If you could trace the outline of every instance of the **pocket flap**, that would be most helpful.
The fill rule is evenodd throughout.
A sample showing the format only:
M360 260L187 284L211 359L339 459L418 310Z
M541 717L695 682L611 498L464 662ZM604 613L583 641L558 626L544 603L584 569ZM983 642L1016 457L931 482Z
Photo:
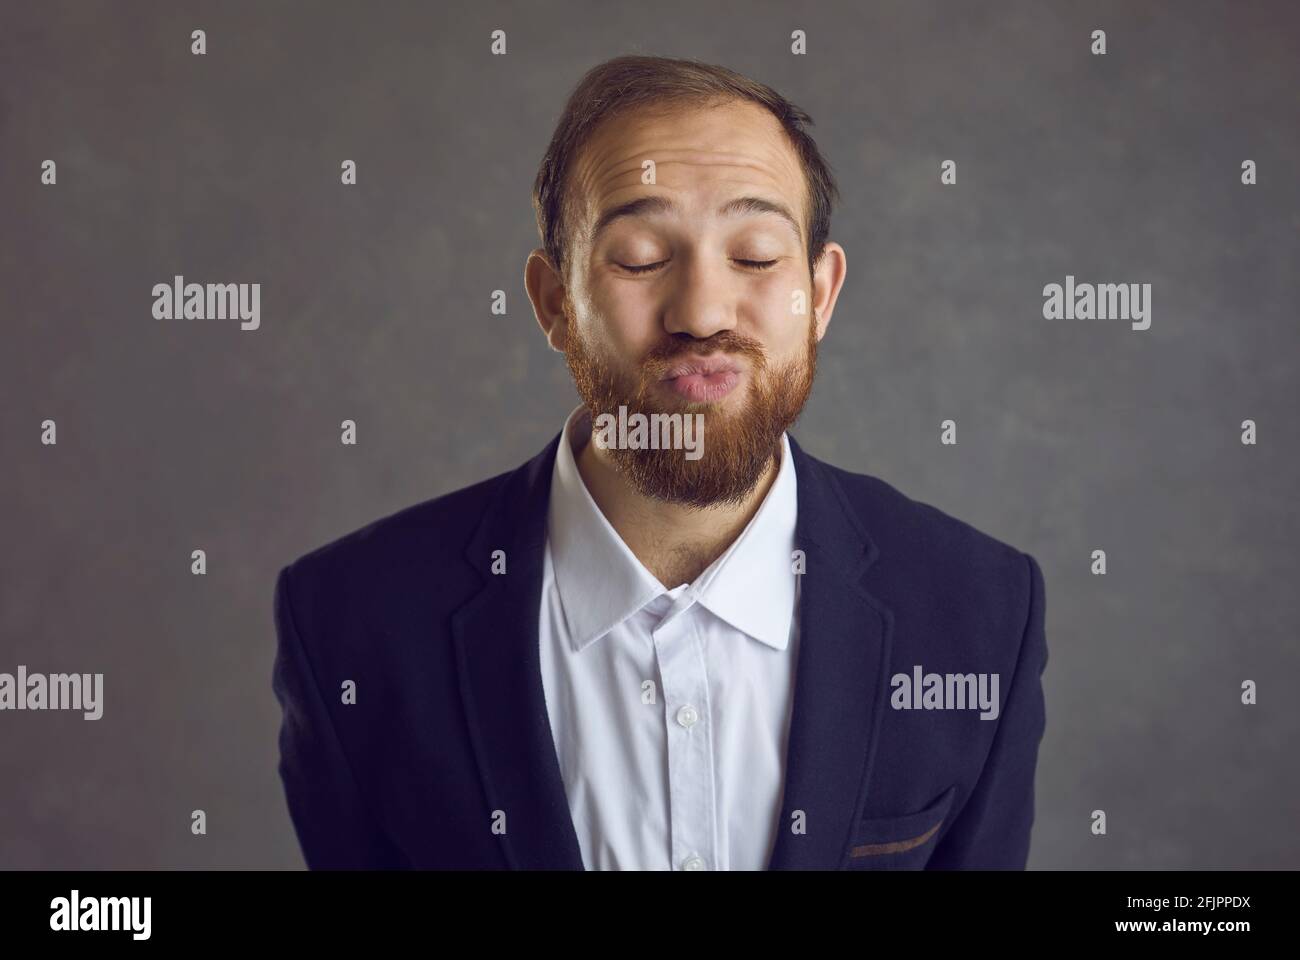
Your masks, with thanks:
M864 819L859 822L849 857L854 858L901 853L920 846L932 840L941 828L955 796L956 784L948 788L935 800L921 811L892 817Z

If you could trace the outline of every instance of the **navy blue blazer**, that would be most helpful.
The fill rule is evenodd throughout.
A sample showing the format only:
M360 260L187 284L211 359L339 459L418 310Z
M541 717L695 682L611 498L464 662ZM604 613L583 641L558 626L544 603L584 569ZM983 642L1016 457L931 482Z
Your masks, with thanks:
M548 501L558 433L544 451L518 469L397 512L306 554L280 570L273 597L278 643L271 684L282 708L279 770L294 827L308 867L391 869L583 869L546 711L539 662L538 624ZM1046 665L1043 576L1035 559L873 477L843 471L806 454L791 438L798 490L797 547L805 553L799 612L801 629L782 808L769 869L1024 869L1034 814L1034 773L1046 716L1040 676ZM892 675L925 673L998 673L1000 706L997 719L981 719L979 709L895 709ZM490 572L495 550L506 551L506 575ZM493 831L494 811L504 811L506 831ZM344 703L347 680L355 684L355 703Z

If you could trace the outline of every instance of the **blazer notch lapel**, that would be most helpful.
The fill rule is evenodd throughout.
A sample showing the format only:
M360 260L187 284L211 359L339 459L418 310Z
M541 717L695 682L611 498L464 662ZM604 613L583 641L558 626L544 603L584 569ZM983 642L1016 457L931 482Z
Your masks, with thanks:
M882 711L886 703L893 630L893 612L862 586L862 574L879 557L874 542L858 521L837 482L824 465L805 454L792 440L798 474L799 515L795 546L804 551L806 564L800 585L800 636L781 815L769 869L841 869L846 861L851 837L870 779Z
M485 803L482 822L484 833L500 844L507 864L514 869L584 869L554 746L541 677L538 630L550 480L557 438L538 456L505 479L464 554L485 579L484 588L451 618L464 715L480 775ZM493 551L504 550L505 573L492 574Z

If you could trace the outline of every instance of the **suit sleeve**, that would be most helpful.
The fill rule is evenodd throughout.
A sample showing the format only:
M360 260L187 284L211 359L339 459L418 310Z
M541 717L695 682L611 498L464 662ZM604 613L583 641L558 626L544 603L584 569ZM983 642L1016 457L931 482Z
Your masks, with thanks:
M305 644L297 629L290 593L289 567L281 569L275 587L274 612L278 643L271 684L282 709L279 742L280 758L278 768L292 821L308 868L314 869L397 869L409 866L374 821L365 804L318 685Z
M1034 814L1034 781L1039 745L1045 729L1045 705L1041 679L1048 657L1045 635L1045 590L1042 572L1032 556L1025 554L1029 584L1028 610L1011 687L1003 703L994 740L980 776L958 818L940 842L928 865L927 869L980 869L1023 870L1027 862Z

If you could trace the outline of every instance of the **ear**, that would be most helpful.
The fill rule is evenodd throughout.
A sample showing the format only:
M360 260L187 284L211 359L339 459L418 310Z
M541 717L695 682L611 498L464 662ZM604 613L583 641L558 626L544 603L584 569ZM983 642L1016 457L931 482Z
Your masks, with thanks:
M530 253L525 266L525 287L533 308L536 319L552 349L558 352L564 352L567 344L568 318L565 308L566 293L561 276L547 256L543 248L537 248Z
M816 263L813 275L812 294L817 340L821 340L830 321L838 295L846 278L847 266L845 252L841 245L832 241L826 243L820 257Z

